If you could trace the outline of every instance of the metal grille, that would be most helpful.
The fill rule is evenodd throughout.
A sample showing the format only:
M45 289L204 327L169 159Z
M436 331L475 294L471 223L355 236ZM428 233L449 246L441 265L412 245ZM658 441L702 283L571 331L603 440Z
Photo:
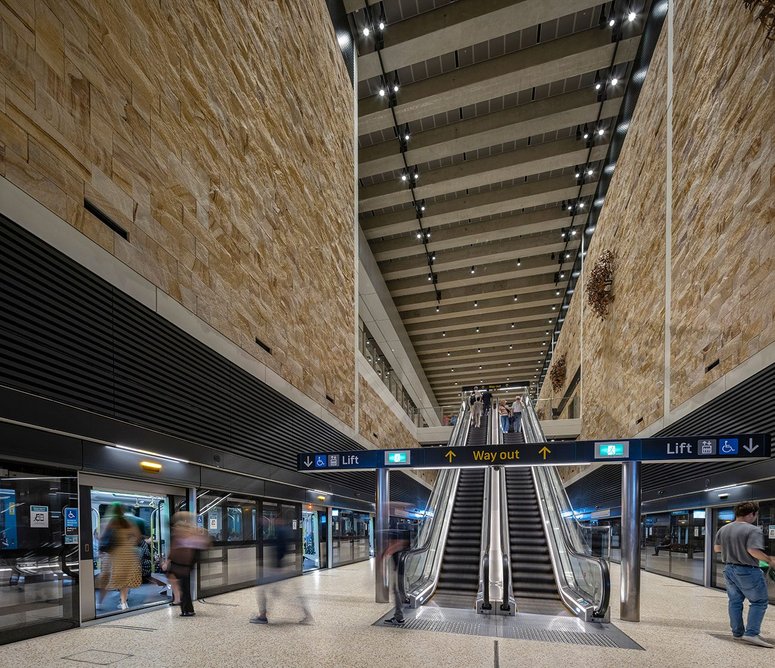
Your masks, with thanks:
M643 649L614 625L587 624L575 618L525 614L519 614L515 617L480 615L471 610L454 610L446 608L421 608L416 611L409 611L402 629L500 638L626 649ZM383 621L388 615L375 622L375 626L385 626Z

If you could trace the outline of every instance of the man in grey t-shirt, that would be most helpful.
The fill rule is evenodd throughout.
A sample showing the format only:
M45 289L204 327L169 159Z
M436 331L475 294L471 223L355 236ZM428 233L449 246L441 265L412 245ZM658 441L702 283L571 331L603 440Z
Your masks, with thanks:
M760 528L754 525L759 509L758 502L745 502L735 505L735 521L720 528L715 537L714 551L721 554L724 565L724 576L727 583L728 609L733 636L757 646L769 648L774 646L759 636L763 618L768 605L767 585L762 571L759 567L759 561L765 561L775 568L775 559L764 553L764 537ZM748 624L744 626L742 612L745 598L749 601Z

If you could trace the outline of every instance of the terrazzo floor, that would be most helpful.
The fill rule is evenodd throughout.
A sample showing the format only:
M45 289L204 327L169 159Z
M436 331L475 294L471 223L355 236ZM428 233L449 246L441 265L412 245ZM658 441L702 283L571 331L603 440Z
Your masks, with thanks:
M110 665L118 668L241 667L375 667L386 668L435 666L488 667L541 667L574 666L596 668L641 666L671 668L743 665L754 668L774 665L775 651L747 646L729 638L725 593L643 572L641 623L622 622L618 618L618 602L612 608L612 622L644 649L615 649L502 638L485 637L371 626L390 606L373 602L373 576L371 562L316 572L275 585L283 600L270 601L268 626L247 623L256 609L255 588L227 594L196 604L197 617L180 619L177 608L166 607L81 628L0 647L0 666L27 667ZM303 590L315 619L311 625L299 625L302 613L294 600ZM775 638L775 609L765 619L762 636ZM612 592L619 592L619 567L612 563Z

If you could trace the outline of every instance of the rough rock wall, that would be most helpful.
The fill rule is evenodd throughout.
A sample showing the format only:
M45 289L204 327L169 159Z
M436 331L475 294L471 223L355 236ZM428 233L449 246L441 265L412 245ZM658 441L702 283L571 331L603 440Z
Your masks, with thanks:
M251 3L202 0L172 1L0 0L0 173L351 426L354 421L354 358L353 125L352 90L323 0L288 3L263 0ZM106 212L129 234L126 241L84 210L84 197ZM254 340L258 338L272 348L269 355Z

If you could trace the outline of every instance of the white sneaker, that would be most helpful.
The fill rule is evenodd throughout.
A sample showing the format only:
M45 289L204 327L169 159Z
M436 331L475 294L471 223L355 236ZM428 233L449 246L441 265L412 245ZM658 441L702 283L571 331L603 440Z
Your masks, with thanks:
M745 635L740 639L746 642L753 645L765 648L771 648L775 647L774 645L766 641L759 635L753 636L749 636Z
M120 603L119 602L118 609L123 610L125 610L129 608L128 604L124 603Z

